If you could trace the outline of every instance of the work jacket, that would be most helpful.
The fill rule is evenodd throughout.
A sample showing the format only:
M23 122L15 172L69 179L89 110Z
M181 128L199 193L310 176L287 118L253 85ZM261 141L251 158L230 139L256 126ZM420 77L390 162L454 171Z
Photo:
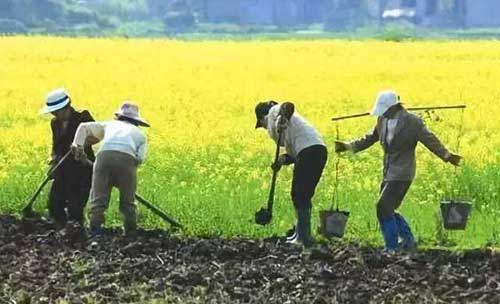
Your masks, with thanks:
M55 165L70 149L72 143L77 129L80 124L84 122L89 122L94 120L89 112L85 110L81 112L79 112L71 108L71 114L66 128L63 128L63 122L54 118L51 120L52 138L52 150L51 157ZM71 154L64 162L60 169L56 170L55 175L57 177L59 172L65 170L78 170L73 173L78 174L78 171L86 171L93 170L88 165L75 161ZM93 161L95 160L95 156L91 146L86 146L85 151L89 160Z
M449 157L450 153L440 141L427 127L421 118L403 109L396 113L397 122L391 142L386 141L387 133L388 118L383 117L379 117L375 128L361 139L350 142L351 148L355 153L366 149L379 140L384 152L383 169L383 177L384 181L412 181L416 173L416 167L415 150L419 141L432 152L443 160L445 160Z

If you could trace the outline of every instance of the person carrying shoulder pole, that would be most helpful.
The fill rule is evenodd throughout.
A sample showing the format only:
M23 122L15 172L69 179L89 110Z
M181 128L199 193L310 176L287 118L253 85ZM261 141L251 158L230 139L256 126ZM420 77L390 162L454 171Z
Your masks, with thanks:
M314 195L316 186L319 182L327 160L327 151L326 146L319 132L301 116L296 112L294 104L290 102L286 102L281 105L274 101L258 103L255 110L257 120L256 124L256 128L266 128L271 138L277 143L279 136L281 132L281 140L280 145L286 147L286 154L280 155L277 162L271 166L274 171L279 171L283 165L287 165L294 164L294 168L291 195L295 208L297 219L294 235L287 239L291 243L301 243L307 247L311 246L314 242L311 233L311 218L312 198Z
M91 193L91 207L89 212L90 232L90 238L102 235L102 226L105 221L105 212L108 206L112 187L117 187L119 191L119 207L123 217L125 236L131 236L135 234L137 224L135 199L136 183L136 174L137 168L145 159L147 147L146 135L140 130L139 126L149 127L148 123L140 117L138 106L130 102L124 102L115 114L115 121L86 123L79 127L72 145L72 149L75 159L85 159L85 154L83 150L83 145L88 137L94 138L98 141L102 141L101 147L97 154L96 160L93 169L93 175Z
M381 91L377 97L370 115L377 116L377 123L374 129L364 137L350 142L335 141L335 151L339 153L349 150L356 153L368 148L379 140L384 152L383 179L380 189L380 193L376 207L377 211L377 216L384 239L386 250L391 252L400 249L415 249L417 245L409 225L403 216L396 212L405 196L415 176L416 168L415 150L419 141L443 161L448 162L455 166L459 166L462 157L450 152L427 127L421 118L407 111L400 102L400 97L393 91ZM400 237L403 243L398 243Z
M88 199L91 186L92 173L92 169L78 161L66 158L62 162L52 175L53 181L50 191L48 203L48 207L50 220L54 222L56 229L63 228L68 220L83 226L84 220L84 208ZM42 114L51 114L55 117L51 120L52 140L52 150L49 165L53 167L63 159L64 155L68 153L75 135L76 131L80 124L94 121L91 115L88 111L84 110L80 112L75 110L72 106L72 102L71 98L65 89L60 88L52 91L47 95L45 107L39 112ZM82 142L82 147L85 151L91 161L95 159L93 151L89 143Z

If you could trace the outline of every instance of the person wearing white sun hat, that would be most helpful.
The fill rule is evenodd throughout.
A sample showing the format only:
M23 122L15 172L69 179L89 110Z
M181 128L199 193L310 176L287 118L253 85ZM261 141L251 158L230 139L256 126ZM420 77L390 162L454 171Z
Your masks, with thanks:
M58 229L64 227L67 221L75 222L81 225L84 221L84 215L83 211L89 196L91 182L92 170L80 162L67 158L63 162L59 168L54 172L52 176L54 180L51 186L48 203L49 217ZM41 114L51 114L55 117L51 120L52 140L52 150L49 165L54 166L69 151L77 129L81 123L94 121L91 115L88 111L84 110L80 112L75 110L71 104L71 98L65 89L61 88L51 91L46 98L45 105L40 111ZM91 146L87 143L84 148L90 160L94 160L94 155Z
M426 126L421 118L407 111L403 106L397 93L390 90L379 92L370 114L377 117L377 123L374 129L363 138L349 142L335 141L335 149L337 153L348 151L359 152L368 148L379 140L384 152L383 179L377 204L377 215L387 250L392 251L400 249L416 249L416 242L409 225L404 217L396 211L401 204L416 174L416 162L415 153L416 147L419 141L442 160L456 166L460 164L461 157L450 152ZM403 239L402 244L398 243L399 238Z
M97 237L101 235L105 219L104 214L108 206L112 187L117 187L120 193L119 200L119 208L123 216L125 235L135 235L136 227L136 208L135 204L136 174L137 168L145 159L147 147L146 135L140 130L139 126L149 127L148 122L140 116L138 106L130 101L125 101L115 113L115 120L106 122L94 122L81 124L77 131L72 145L72 149L76 160L85 159L84 146L89 137L102 142L93 167L93 176L91 194L91 205L89 215L90 237Z

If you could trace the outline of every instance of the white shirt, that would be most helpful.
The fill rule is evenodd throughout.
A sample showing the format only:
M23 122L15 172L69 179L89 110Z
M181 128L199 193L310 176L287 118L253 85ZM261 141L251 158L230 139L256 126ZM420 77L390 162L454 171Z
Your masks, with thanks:
M287 125L287 127L282 135L282 140L280 145L285 147L288 154L293 157L296 158L302 150L311 146L318 145L326 146L321 135L319 133L311 124L296 112L292 116ZM266 128L271 138L277 143L278 138L277 126L278 124L278 117L281 105L275 105L270 110L266 117L267 123Z
M131 155L141 164L145 159L147 147L147 141L145 135L140 128L128 122L117 120L105 122L89 122L80 124L77 130L73 143L75 145L79 145L83 146L88 136L92 136L103 142L98 153L102 151L119 151Z

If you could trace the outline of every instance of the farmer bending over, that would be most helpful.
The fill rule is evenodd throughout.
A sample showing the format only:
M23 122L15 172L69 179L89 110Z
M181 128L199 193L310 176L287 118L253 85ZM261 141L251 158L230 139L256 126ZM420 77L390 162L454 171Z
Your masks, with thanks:
M86 138L93 137L102 142L101 148L99 149L93 169L93 174L91 194L91 208L89 213L90 223L90 237L99 237L102 233L102 226L105 221L105 211L108 206L112 186L119 189L120 210L123 216L125 235L134 235L136 230L136 208L135 204L136 176L137 167L145 160L147 144L146 138L139 126L149 127L148 123L139 116L138 106L126 101L115 114L115 121L84 123L78 129L72 147L75 159L81 159L86 156L83 148Z
M92 176L92 169L80 162L68 157L61 164L52 176L54 180L51 186L48 203L49 216L54 223L57 229L63 228L68 220L82 225L84 221L84 216L83 211L89 196ZM73 140L77 129L80 123L94 121L89 112L85 110L80 112L76 111L71 105L71 99L65 89L56 89L48 94L46 101L46 105L40 112L43 114L51 113L54 117L51 121L52 139L52 150L49 165L53 167L57 164L70 149ZM86 145L82 141L82 147L90 159L94 160L94 154L90 145Z
M385 242L386 251L394 251L398 249L416 249L416 242L409 226L404 217L395 211L401 204L415 176L416 169L415 150L418 142L423 143L427 148L444 161L458 166L462 157L448 151L436 136L427 128L422 119L404 109L397 94L392 91L381 91L370 114L378 117L377 123L374 129L363 138L348 143L339 141L335 141L335 149L337 153L348 150L358 152L368 148L379 140L384 152L383 181L380 188L380 194L377 204L377 216ZM398 244L398 237L402 238L402 244Z
M315 189L320 179L327 160L327 150L324 142L319 132L294 110L294 103L286 102L281 105L273 101L259 103L256 107L255 112L257 120L256 128L266 128L271 138L277 143L279 134L281 132L281 140L280 145L286 147L286 154L281 155L276 163L272 164L273 171L279 171L283 165L287 165L294 164L294 168L291 195L294 205L296 213L297 221L293 235L286 240L291 243L301 242L305 246L311 246L314 242L311 235L311 218L312 198L315 192Z

